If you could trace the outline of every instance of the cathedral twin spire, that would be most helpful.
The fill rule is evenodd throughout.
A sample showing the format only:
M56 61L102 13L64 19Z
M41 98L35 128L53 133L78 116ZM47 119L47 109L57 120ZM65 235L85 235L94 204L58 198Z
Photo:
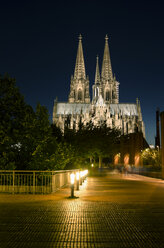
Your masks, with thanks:
M99 84L99 88L97 90L102 96L106 103L118 103L118 82L114 83L111 64L109 48L108 43L108 37L106 34L105 41L105 45L103 58L101 76L100 75L98 57L97 55L95 79L95 85ZM71 85L70 89L69 102L89 103L90 102L89 91L89 82L88 77L86 77L84 58L83 52L82 41L82 37L80 34L79 39L77 54L74 73L74 77L71 78ZM97 99L97 94L96 97L94 95L96 91L94 85L93 88L93 99L96 99Z
M75 68L74 74L74 78L79 79L84 78L82 79L86 79L86 75L85 68L84 58L82 44L82 37L80 33L79 37L79 41L77 53Z
M75 68L74 74L74 78L78 78L79 79L81 78L85 79L86 77L85 67L83 51L82 44L82 37L80 33L79 37L79 41L77 53ZM106 34L105 40L105 44L103 60L102 67L101 76L103 79L111 81L113 78L111 63L110 56L109 48L108 43L108 37ZM97 55L96 69L95 80L95 82L100 82L100 76L98 60L99 59Z
M89 81L88 77L86 77L85 67L83 51L82 44L82 37L80 34L79 39L79 41L76 60L75 66L74 77L72 75L71 80L70 91L69 98L69 102L72 103L88 103L90 102L89 89Z
M105 41L104 55L103 58L102 69L101 76L103 80L107 80L112 81L113 79L112 69L111 64L110 55L108 41L108 37L106 34Z

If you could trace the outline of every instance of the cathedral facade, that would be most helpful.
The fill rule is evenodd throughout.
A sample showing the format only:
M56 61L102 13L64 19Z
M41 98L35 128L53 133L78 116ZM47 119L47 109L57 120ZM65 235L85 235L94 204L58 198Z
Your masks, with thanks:
M145 133L144 124L142 118L140 103L137 98L136 103L119 103L119 83L113 75L112 70L109 48L108 42L108 38L106 35L105 40L104 54L103 57L101 74L99 68L99 60L97 56L96 61L95 81L92 87L92 99L90 98L89 85L89 79L86 74L81 35L80 34L79 40L76 60L74 74L71 78L70 87L70 92L68 98L68 102L57 102L57 100L54 101L53 114L53 123L60 127L63 132L66 125L70 129L78 130L80 122L85 126L92 121L93 125L98 127L105 123L106 123L107 127L116 128L120 130L123 135L136 132L142 132L145 138Z

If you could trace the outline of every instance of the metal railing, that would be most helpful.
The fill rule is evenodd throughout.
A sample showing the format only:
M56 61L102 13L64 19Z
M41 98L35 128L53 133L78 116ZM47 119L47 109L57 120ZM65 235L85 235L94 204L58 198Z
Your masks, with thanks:
M10 170L0 170L0 192L9 193L40 193L45 194L54 192L63 187L67 186L70 182L70 175L72 172L76 172L81 170L72 170L50 171L36 171Z

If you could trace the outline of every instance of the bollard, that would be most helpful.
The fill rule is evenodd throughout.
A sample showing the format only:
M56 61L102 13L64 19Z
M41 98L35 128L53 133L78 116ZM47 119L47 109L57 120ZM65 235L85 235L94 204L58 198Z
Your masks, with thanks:
M71 187L70 185L71 191L71 198L74 198L74 185L75 177L74 173L71 173L70 177Z
M82 177L83 173L84 172L80 171L80 185L82 185Z
M76 172L76 175L77 187L76 189L79 190L79 172Z
M82 184L84 181L84 171L82 171Z
M87 178L88 170L85 170L85 180Z

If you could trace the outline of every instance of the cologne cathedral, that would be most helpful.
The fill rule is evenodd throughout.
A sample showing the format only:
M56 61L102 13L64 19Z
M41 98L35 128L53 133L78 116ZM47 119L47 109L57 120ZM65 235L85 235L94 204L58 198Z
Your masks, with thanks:
M79 39L76 61L75 65L74 74L71 78L70 87L70 92L68 98L68 102L59 102L56 100L54 101L53 114L53 121L63 132L66 125L68 128L78 130L80 122L85 126L90 123L98 127L105 123L106 123L107 127L119 129L123 135L132 133L139 132L143 133L144 138L145 134L144 124L142 118L140 103L137 98L136 103L119 103L119 83L113 75L110 56L108 41L108 36L105 37L105 44L102 65L101 74L99 68L99 60L97 56L96 61L95 80L92 89L92 100L90 96L89 83L89 78L86 74L81 35L80 34Z

